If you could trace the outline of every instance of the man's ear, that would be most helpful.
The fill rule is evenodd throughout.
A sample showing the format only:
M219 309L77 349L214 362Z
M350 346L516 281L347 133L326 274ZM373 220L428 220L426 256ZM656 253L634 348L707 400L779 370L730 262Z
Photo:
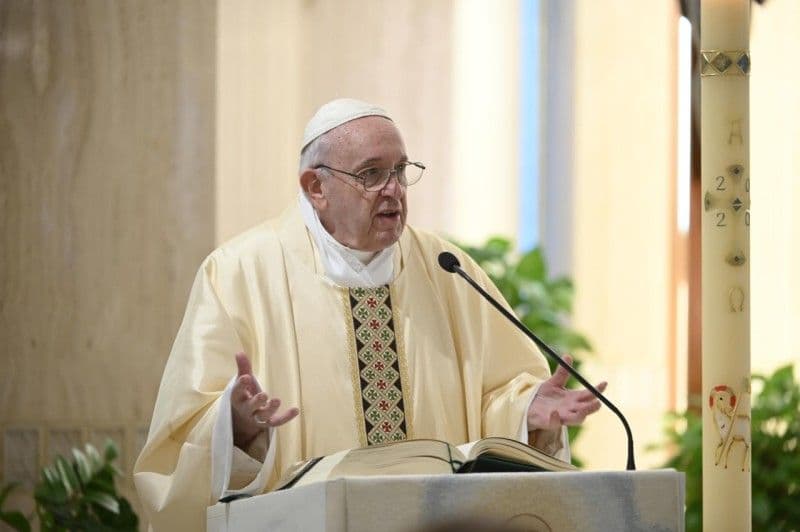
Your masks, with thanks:
M322 186L322 182L319 177L315 169L308 168L301 173L299 180L301 188L305 193L308 199L317 210L324 208L327 202L326 196Z

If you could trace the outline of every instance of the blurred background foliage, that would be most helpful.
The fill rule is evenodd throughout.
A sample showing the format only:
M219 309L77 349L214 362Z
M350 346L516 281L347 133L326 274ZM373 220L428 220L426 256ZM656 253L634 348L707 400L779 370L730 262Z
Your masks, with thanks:
M115 478L122 475L114 464L119 454L117 446L113 441L107 440L102 456L92 445L87 444L84 450L72 449L72 461L58 455L52 464L42 468L40 480L34 490L35 508L40 530L49 532L74 531L100 532L121 531L135 532L138 528L138 519L129 502L118 494L115 484ZM13 529L22 532L30 531L34 519L19 512L1 510L6 496L16 487L9 483L0 493L0 520Z
M456 243L475 260L488 275L511 306L521 321L546 343L560 353L575 355L579 353L591 351L591 346L587 338L570 326L569 321L573 309L574 289L572 280L566 277L550 278L548 272L543 251L539 246L521 254L514 253L512 242L508 238L492 237L481 246L474 246Z
M550 278L542 247L536 247L524 253L515 253L511 239L495 236L478 246L454 242L473 258L492 280L521 321L535 334L558 353L571 355L574 359L573 366L579 370L582 356L591 352L592 347L585 335L570 326L575 290L572 280L565 276ZM569 427L570 440L574 442L581 430L581 426ZM573 463L581 467L582 461L573 455ZM555 370L555 363L548 359L551 371ZM572 378L567 386L576 386Z
M794 365L786 365L768 376L752 375L753 396L751 409L752 435L751 460L752 484L752 530L787 531L800 531L800 450L797 443L800 438L800 385L794 375ZM673 455L663 466L686 472L686 531L691 532L702 530L702 424L700 416L694 412L668 413L666 431L667 439L666 448Z
M4 508L5 502L12 491L18 488L18 483L9 483L4 485L0 491L0 523L4 523L9 528L22 532L27 532L31 529L28 517L20 511L12 510L8 510Z

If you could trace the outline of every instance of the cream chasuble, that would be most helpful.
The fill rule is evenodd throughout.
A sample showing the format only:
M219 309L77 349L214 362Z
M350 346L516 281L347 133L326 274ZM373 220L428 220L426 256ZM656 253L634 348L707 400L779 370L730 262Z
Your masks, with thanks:
M219 401L236 370L234 354L243 351L250 357L254 373L267 393L281 399L283 407L299 406L300 416L271 433L276 438L260 474L269 490L286 468L301 460L346 449L398 439L433 438L459 444L489 436L517 438L533 393L550 374L545 360L533 345L461 280L439 268L436 257L445 249L457 255L464 269L495 297L502 299L493 284L474 262L451 244L431 234L406 227L399 242L395 280L387 286L367 289L339 287L326 277L297 206L278 219L254 228L214 251L201 266L190 295L186 313L165 369L147 442L135 466L134 479L153 527L157 530L204 530L206 505L213 504L211 485L211 434L219 416L230 418L230 412L218 412Z

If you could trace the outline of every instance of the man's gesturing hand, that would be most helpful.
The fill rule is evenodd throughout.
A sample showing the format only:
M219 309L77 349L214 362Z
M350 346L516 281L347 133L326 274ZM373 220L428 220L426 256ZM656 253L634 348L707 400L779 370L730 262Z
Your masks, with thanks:
M295 407L279 412L281 401L276 397L271 398L261 389L252 372L251 364L245 353L239 353L235 355L238 369L238 374L231 393L231 404L234 445L245 451L260 432L269 428L282 425L299 415L299 409Z
M567 390L565 385L569 377L569 372L560 365L555 372L549 379L542 383L528 411L527 417L529 430L558 430L563 425L580 425L587 416L597 411L601 406L600 401L588 390ZM602 393L605 389L608 382L602 382L595 387ZM565 355L564 360L571 366L572 358Z

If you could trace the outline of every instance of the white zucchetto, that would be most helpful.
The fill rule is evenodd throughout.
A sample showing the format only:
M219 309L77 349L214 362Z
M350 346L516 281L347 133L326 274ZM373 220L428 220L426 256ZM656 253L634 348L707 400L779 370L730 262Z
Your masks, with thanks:
M379 116L392 120L383 108L355 99L347 98L341 98L329 102L320 107L307 124L304 132L301 151L319 136L349 121L368 116Z

